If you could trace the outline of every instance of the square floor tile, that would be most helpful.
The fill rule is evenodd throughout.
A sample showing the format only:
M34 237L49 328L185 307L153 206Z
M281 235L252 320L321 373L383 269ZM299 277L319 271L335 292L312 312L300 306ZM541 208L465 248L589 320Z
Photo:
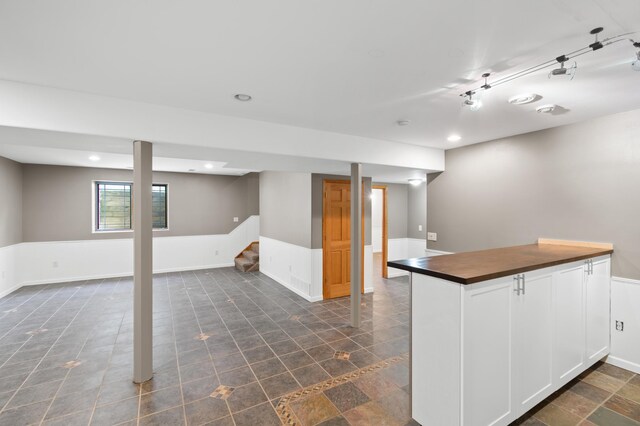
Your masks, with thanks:
M300 386L292 375L288 372L259 381L260 382L270 400L271 399L275 398L294 391L300 388Z

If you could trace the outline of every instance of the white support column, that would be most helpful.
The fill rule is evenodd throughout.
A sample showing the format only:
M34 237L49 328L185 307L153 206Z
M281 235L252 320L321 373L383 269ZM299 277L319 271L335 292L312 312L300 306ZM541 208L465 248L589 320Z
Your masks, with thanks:
M362 183L361 164L354 162L351 166L351 207L350 212L351 234L350 238L351 250L351 274L350 278L351 284L351 326L359 329L361 322L361 300L362 272L361 268L363 256L362 249L363 244L362 221Z
M153 315L152 270L152 143L135 140L133 145L134 151L133 208L134 250L134 326L133 331L134 345L133 382L141 383L151 379L153 375L153 346L152 342L153 330L152 325Z

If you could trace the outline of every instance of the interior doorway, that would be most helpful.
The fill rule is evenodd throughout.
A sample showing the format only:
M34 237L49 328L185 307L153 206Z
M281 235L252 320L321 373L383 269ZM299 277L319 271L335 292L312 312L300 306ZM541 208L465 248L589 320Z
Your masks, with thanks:
M386 267L388 254L388 227L387 190L387 186L383 185L373 185L371 197L372 199L372 237L373 259L374 276L379 275L384 278L388 278L388 268Z
M323 298L328 299L346 296L350 295L351 253L350 254L351 236L350 206L351 200L351 182L344 180L325 180L323 184L323 224L322 228L323 238ZM364 272L364 192L363 190L362 225L362 233L363 237L362 246L362 261L360 268ZM361 292L364 292L364 273L361 284Z

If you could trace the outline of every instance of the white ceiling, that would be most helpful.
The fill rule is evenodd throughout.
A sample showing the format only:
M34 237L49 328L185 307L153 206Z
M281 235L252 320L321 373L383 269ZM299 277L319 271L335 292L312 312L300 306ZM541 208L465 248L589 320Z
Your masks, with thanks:
M236 116L367 137L444 148L449 148L579 121L606 114L640 108L640 74L629 69L635 51L627 41L579 58L578 73L573 81L548 80L545 72L487 91L482 110L474 113L461 108L458 94L471 87L483 72L492 71L498 77L585 46L593 41L588 31L595 26L605 26L604 37L640 29L640 0L540 0L532 1L406 0L402 1L364 0L281 1L241 0L142 1L114 0L103 2L2 0L0 4L0 79L36 84L194 110ZM520 92L536 92L544 99L529 106L510 106L505 99ZM533 108L542 103L556 103L569 110L563 115L538 115ZM245 104L232 99L234 93L250 93L255 99ZM464 138L456 144L446 142L446 136L455 132ZM410 126L397 127L397 119L411 119Z
M0 126L0 156L25 164L36 164L123 169L131 168L133 164L132 149L132 141L128 139L20 128ZM350 163L346 161L326 160L301 156L293 156L204 147L187 146L162 143L153 143L153 167L154 171L227 175L242 175L253 171L258 172L266 170L350 175ZM364 176L373 177L376 182L408 183L408 179L423 178L429 170L425 170L365 163L362 170ZM99 156L99 161L93 161L89 158L95 155ZM209 163L213 168L206 168Z

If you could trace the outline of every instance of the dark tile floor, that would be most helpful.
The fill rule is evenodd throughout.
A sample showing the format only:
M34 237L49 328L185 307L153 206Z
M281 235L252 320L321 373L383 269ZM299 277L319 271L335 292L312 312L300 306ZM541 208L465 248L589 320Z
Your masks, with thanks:
M275 409L281 397L318 383L356 372L363 368L406 353L408 349L408 290L406 278L385 282L378 280L375 294L363 296L363 324L359 330L349 327L349 299L341 299L311 304L259 273L240 273L230 268L221 269L156 275L154 282L154 379L139 386L132 383L132 281L128 278L25 287L0 300L0 425L55 424L178 424L255 425L281 424L281 419ZM357 385L337 386L318 398L328 409L319 414L307 413L303 407L314 405L299 399L285 411L308 420L336 418L329 424L339 424L347 419L353 424L382 416L387 399L395 397L407 402L408 366L405 358L388 367L360 378ZM399 417L408 420L407 409Z
M162 424L265 425L287 423L310 425L401 425L410 423L408 387L408 279L374 280L375 293L363 297L363 328L356 330L349 327L349 298L310 304L260 273L242 274L231 268L157 275L154 280L154 379L140 386L131 383L132 357L132 331L131 280L127 278L27 287L0 300L0 425ZM605 364L599 364L517 422L530 425L640 425L640 376Z

